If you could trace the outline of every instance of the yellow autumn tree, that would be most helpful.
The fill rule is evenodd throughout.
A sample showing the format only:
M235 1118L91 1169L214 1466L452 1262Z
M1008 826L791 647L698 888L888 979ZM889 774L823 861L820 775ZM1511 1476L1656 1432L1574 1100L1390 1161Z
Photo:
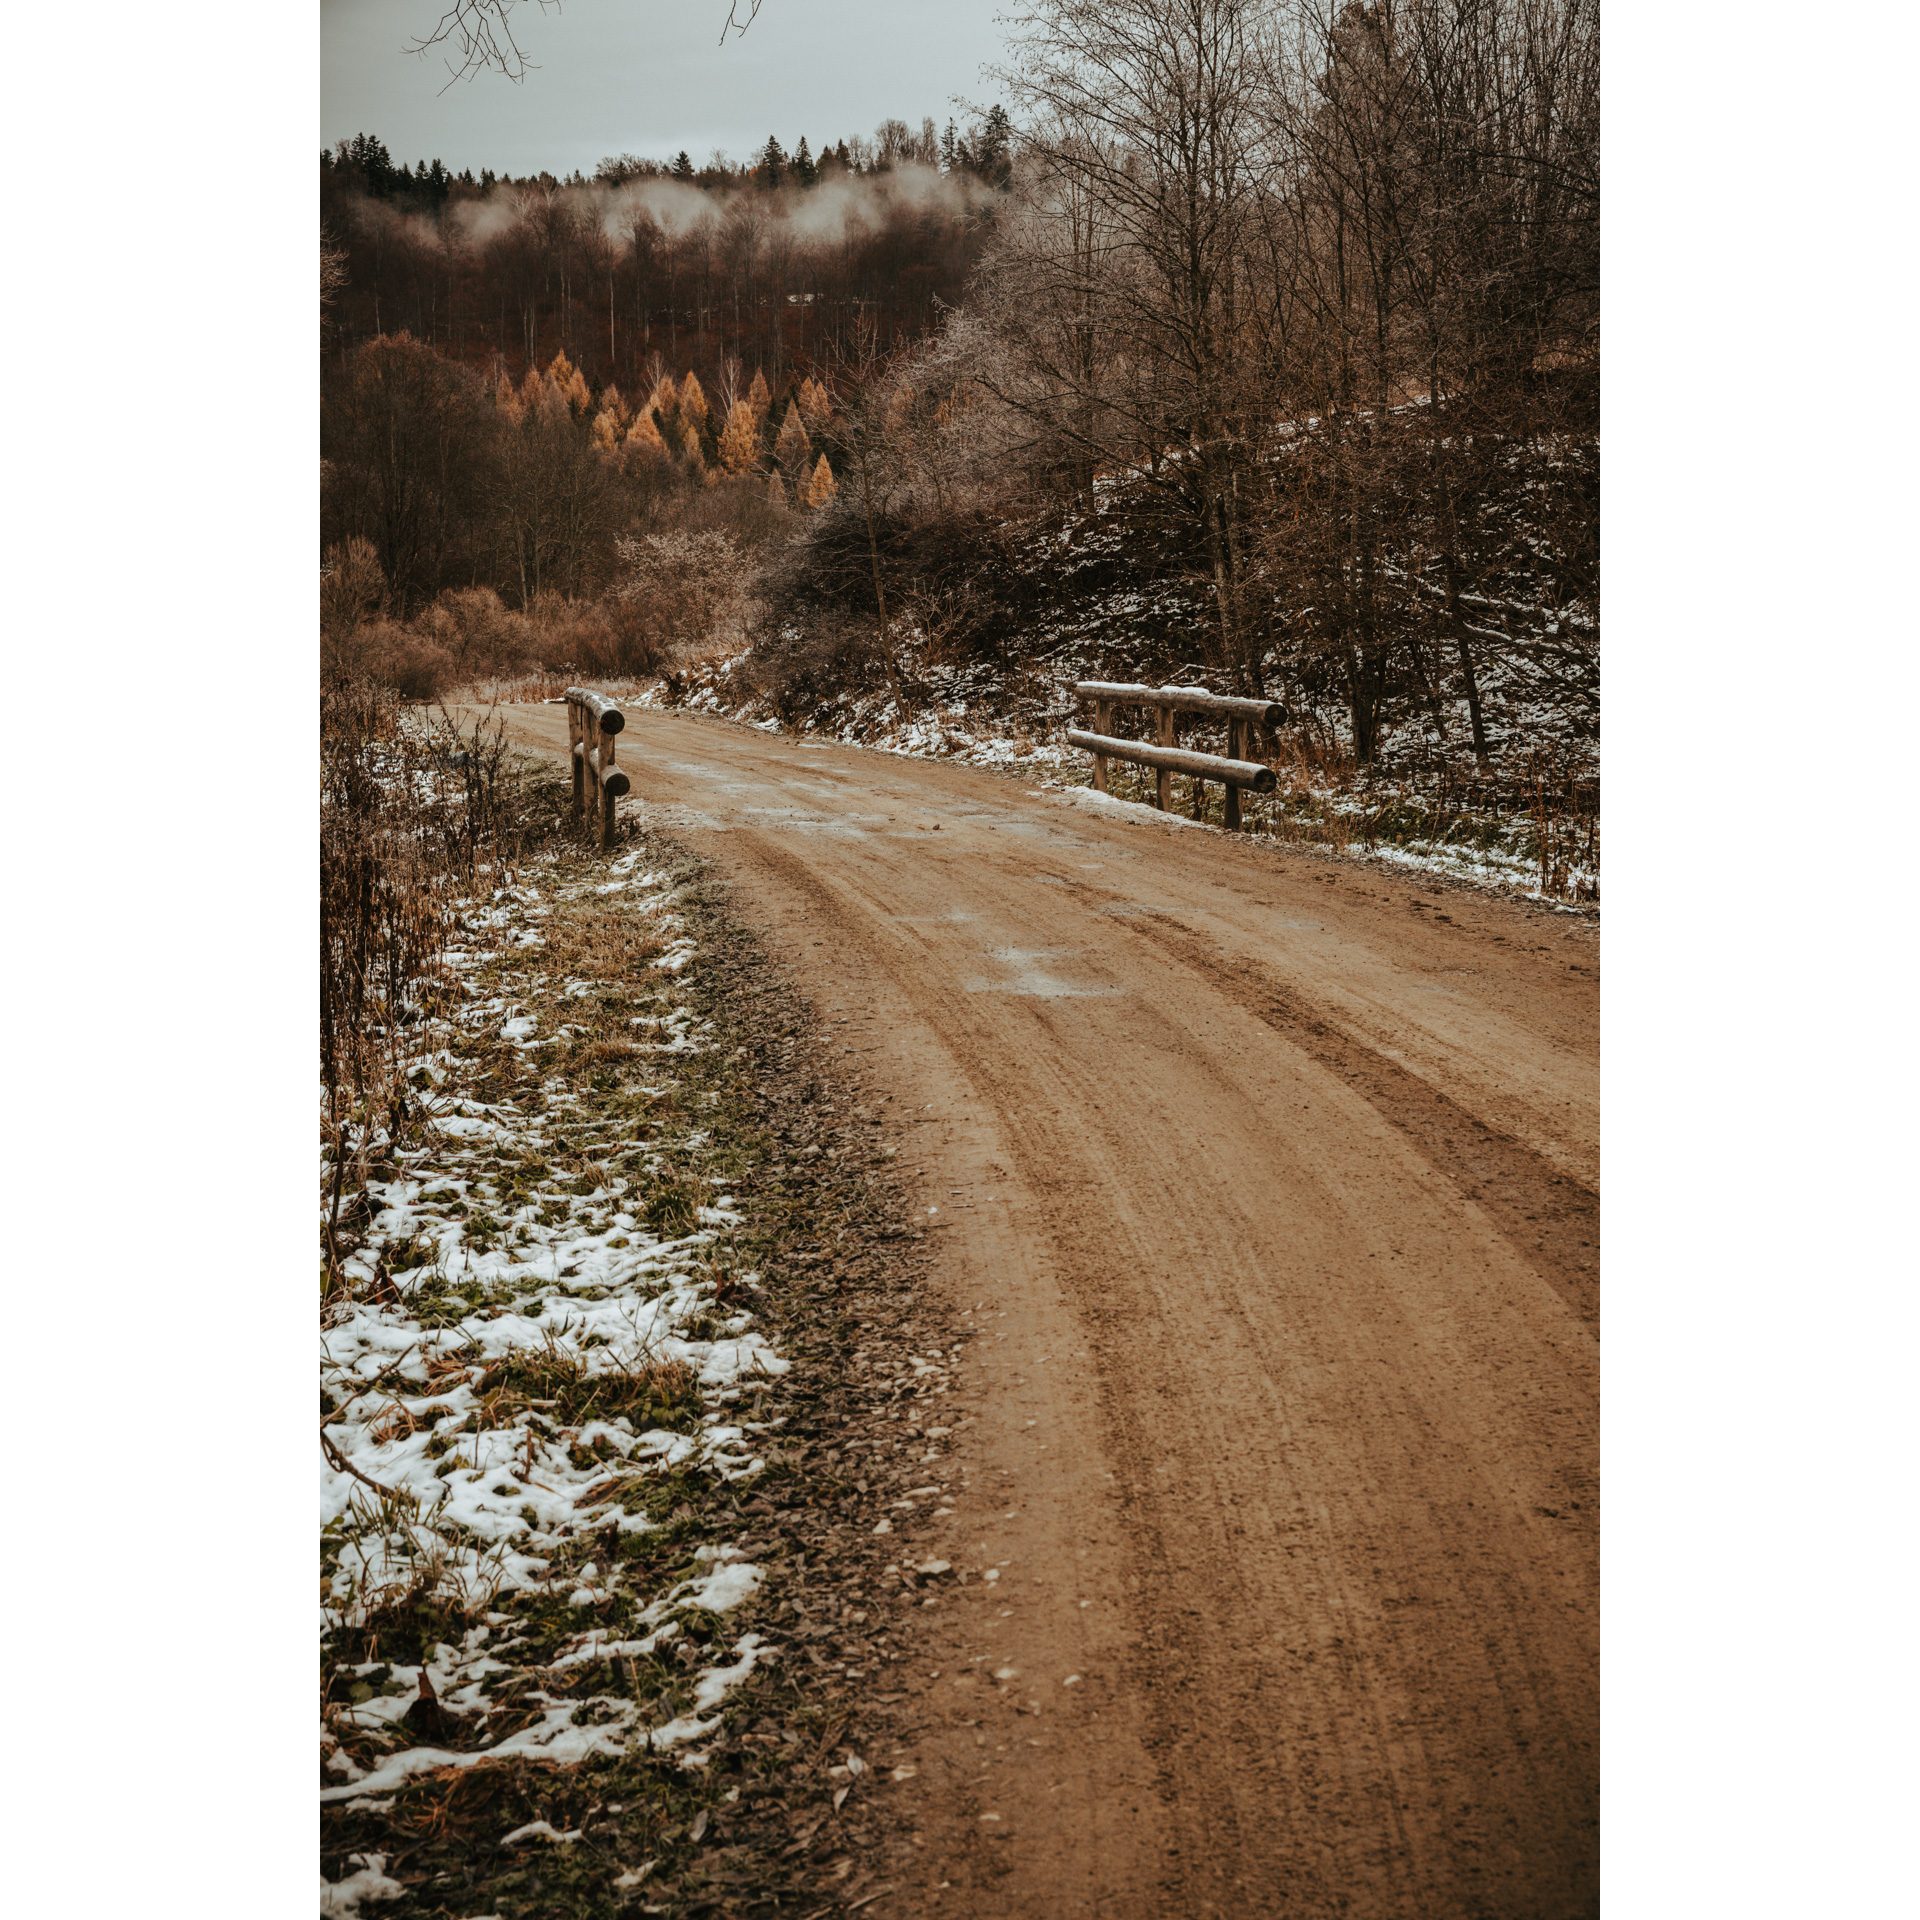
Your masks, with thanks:
M682 419L697 431L705 425L709 417L710 407L696 373L689 372L679 390L678 406Z
M624 397L616 385L609 383L599 396L598 404L601 411L611 413L623 433L631 418L630 410Z
M816 429L825 425L832 417L832 405L826 391L809 375L803 382L798 397L798 403L807 422Z
M813 508L823 507L832 499L837 491L837 485L826 456L822 454L819 458L804 496L806 506Z
M749 400L743 399L735 402L730 411L725 428L719 442L719 455L722 465L729 474L743 474L758 463L758 418Z
M781 466L798 480L803 478L812 453L810 439L803 421L802 411L798 404L792 404L788 408L774 444L774 456Z
M671 419L678 405L678 395L671 376L665 376L657 384L646 402L643 411L657 412L663 422Z
M591 432L591 443L595 451L610 457L618 455L623 444L623 439L619 423L612 410L603 408L595 417Z
M503 371L499 376L495 392L495 402L501 412L515 422L519 420L523 411L522 403L510 380Z
M645 409L636 416L627 431L625 445L629 456L669 462L672 456L655 420L651 409Z
M757 421L766 419L771 402L771 396L762 372L757 368L747 397Z
M592 406L591 394L583 377L562 352L557 353L548 370L548 378L556 392L574 412L583 412Z

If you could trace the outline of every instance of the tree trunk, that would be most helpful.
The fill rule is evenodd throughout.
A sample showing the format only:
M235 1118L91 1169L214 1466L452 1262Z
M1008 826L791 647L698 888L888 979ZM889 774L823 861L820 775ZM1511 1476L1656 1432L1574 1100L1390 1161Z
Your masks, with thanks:
M1461 666L1476 760L1484 767L1490 758L1469 636L1460 602L1465 572L1458 552L1457 525L1452 490L1443 485L1442 496L1446 545L1442 558L1445 582L1445 621L1454 638Z

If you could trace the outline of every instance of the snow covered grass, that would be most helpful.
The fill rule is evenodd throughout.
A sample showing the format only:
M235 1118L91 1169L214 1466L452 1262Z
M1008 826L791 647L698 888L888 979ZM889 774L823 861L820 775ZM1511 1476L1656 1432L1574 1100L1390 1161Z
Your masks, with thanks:
M611 864L550 856L523 862L517 883L463 904L438 993L424 996L407 1031L409 1115L364 1144L364 1191L341 1214L353 1250L336 1263L322 1328L322 1803L376 1810L411 1779L522 1757L564 1762L641 1747L697 1764L729 1696L768 1655L761 1637L726 1624L764 1577L739 1548L690 1525L709 1490L749 1483L763 1470L770 1434L753 1416L757 1394L789 1366L755 1325L756 1274L735 1264L730 1167L702 1124L709 1101L686 1070L712 1046L679 971L694 948L675 909L676 881L636 850ZM383 1863L368 1858L327 1896L339 1912L382 1893Z

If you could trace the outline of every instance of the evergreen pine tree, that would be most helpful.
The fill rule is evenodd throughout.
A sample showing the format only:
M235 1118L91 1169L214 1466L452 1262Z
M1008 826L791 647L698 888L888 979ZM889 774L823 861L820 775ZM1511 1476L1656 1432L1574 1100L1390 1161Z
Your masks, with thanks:
M807 141L803 134L794 153L791 165L792 176L803 189L815 187L818 180L818 171L810 154Z
M764 421L767 415L771 396L762 372L757 367L747 398L752 408L757 422Z
M770 135L758 158L757 164L767 187L776 191L783 184L787 164L786 157L775 137Z
M681 150L674 161L671 171L671 177L686 184L692 184L695 179L695 171L686 150Z
M1010 186L1012 174L1010 150L1012 129L1010 119L1004 107L997 103L989 112L979 140L976 164L980 175L989 185L1003 190Z

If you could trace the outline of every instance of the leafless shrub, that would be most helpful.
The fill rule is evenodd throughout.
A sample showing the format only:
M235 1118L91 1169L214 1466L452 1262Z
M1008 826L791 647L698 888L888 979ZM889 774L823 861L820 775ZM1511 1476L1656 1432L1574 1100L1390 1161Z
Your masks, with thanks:
M615 593L634 644L652 645L661 660L686 658L713 646L739 642L749 607L752 576L749 562L732 539L722 532L674 533L620 539L616 544L625 575Z

